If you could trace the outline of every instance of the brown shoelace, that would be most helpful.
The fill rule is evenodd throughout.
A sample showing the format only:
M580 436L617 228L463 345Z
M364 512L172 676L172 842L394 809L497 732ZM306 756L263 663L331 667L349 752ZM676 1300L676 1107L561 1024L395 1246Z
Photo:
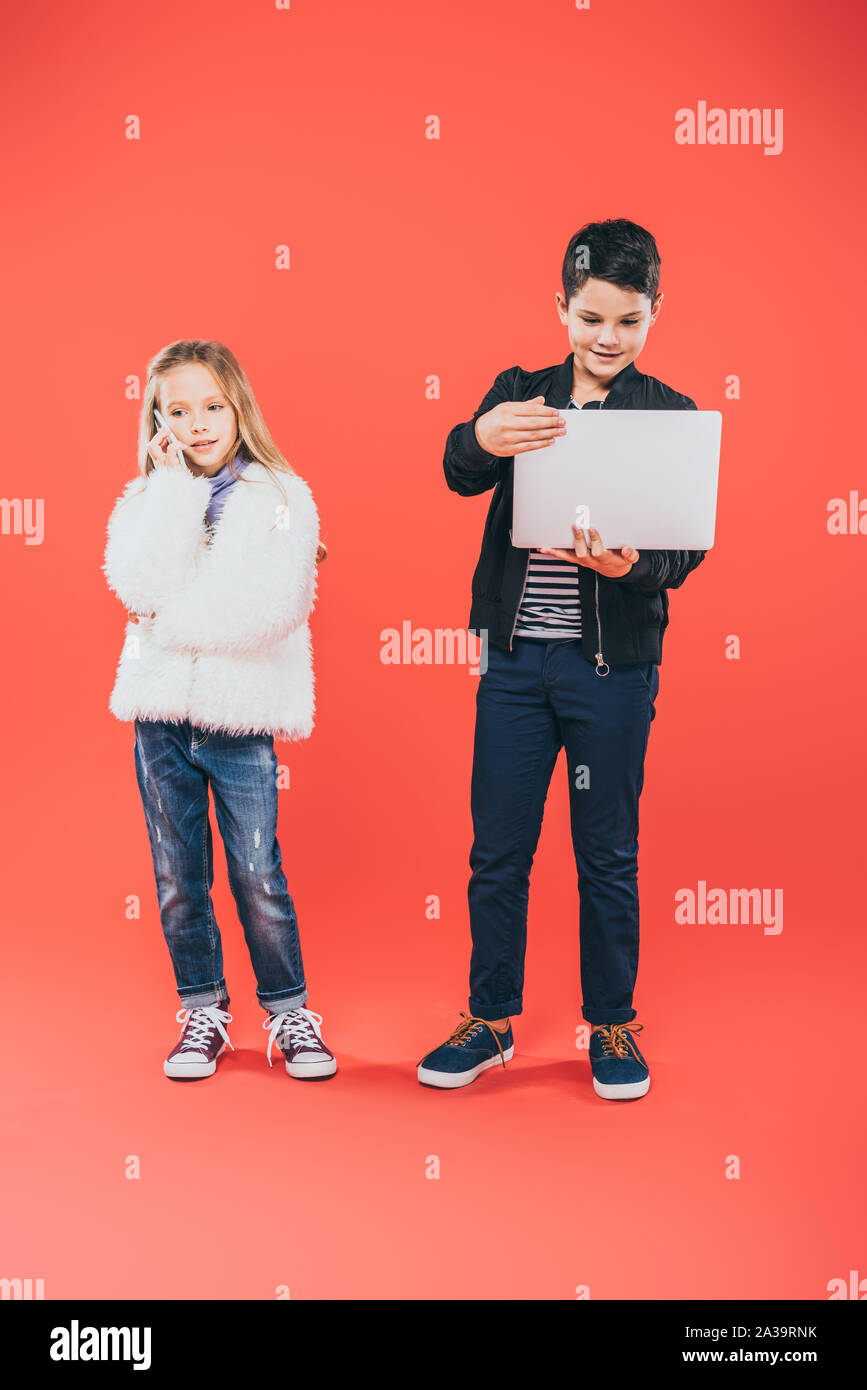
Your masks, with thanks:
M478 1035L481 1026L487 1027L494 1037L501 1057L502 1065L506 1066L503 1050L498 1033L486 1020L478 1019L461 1010L463 1022L459 1023L446 1040L439 1046L464 1046L469 1039ZM418 1059L420 1064L423 1059Z
M637 1032L643 1029L644 1024L626 1023L619 1023L606 1026L596 1030L602 1034L603 1044L603 1055L615 1055L622 1061L630 1052L640 1064L644 1065L631 1040L626 1035L626 1030Z

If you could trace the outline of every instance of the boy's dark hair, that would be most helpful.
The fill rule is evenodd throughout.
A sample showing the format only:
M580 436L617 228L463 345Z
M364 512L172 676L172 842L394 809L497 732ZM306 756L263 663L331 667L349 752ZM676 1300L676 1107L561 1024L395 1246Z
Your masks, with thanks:
M570 239L563 262L562 281L567 307L571 299L590 278L604 280L648 296L652 302L658 290L661 262L655 239L648 231L628 219L609 219L604 221L587 223Z

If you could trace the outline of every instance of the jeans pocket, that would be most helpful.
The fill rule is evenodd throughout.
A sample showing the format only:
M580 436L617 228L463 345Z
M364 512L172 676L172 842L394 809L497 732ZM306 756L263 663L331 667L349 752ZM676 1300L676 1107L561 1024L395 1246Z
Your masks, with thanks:
M641 664L636 668L642 681L650 693L654 696L654 671L657 664L653 662Z
M486 669L482 674L482 678L492 668L501 670L504 664L508 665L509 659L509 654L505 653L488 640L485 643Z

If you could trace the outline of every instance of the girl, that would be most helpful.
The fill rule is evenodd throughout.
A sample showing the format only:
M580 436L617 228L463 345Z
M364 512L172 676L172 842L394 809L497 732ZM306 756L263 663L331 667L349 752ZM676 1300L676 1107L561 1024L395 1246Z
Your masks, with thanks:
M318 1078L335 1074L337 1062L321 1037L322 1016L304 1007L308 998L294 905L287 889L276 832L278 807L274 737L292 740L310 736L314 709L312 660L308 618L316 594L316 566L325 557L312 492L276 448L239 362L219 342L193 340L171 343L150 363L140 422L139 475L129 482L111 513L103 572L130 613L109 709L118 719L135 722L134 760L154 865L161 922L183 1007L175 1015L183 1028L163 1067L171 1078L196 1079L211 1075L230 1040L225 1025L231 1022L219 931L210 894L213 878L209 785L227 857L229 881L245 934L269 1037L267 1058L277 1042L291 1077ZM158 430L155 409L170 426Z

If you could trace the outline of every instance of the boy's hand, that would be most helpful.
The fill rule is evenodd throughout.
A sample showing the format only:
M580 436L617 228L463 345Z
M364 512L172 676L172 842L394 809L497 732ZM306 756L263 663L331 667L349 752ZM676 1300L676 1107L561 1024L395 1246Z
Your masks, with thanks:
M530 401L502 402L478 418L475 424L475 435L481 447L489 453L501 457L509 457L515 454L546 447L567 431L559 409L544 405L544 396L538 396Z
M624 547L618 550L607 550L594 527L589 529L591 544L589 553L583 530L573 524L572 529L575 540L574 551L555 548L540 548L540 553L558 558L596 570L605 577L618 578L627 573L638 560L640 553L630 547Z

